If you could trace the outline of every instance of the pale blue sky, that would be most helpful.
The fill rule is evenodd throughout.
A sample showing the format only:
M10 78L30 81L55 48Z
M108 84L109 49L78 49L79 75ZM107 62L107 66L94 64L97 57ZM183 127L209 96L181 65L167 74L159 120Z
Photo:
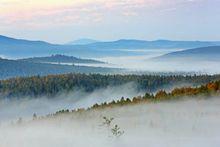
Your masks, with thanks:
M0 0L0 34L20 38L24 38L34 40L43 40L55 43L63 43L82 38L89 38L101 40L115 40L123 38L129 38L149 40L161 39L184 40L220 40L220 0L105 0L74 0L76 1L68 0L52 0Z

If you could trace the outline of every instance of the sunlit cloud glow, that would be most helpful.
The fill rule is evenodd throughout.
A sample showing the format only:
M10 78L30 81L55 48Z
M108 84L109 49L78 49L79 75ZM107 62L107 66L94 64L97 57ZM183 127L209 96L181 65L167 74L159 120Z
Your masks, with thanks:
M0 34L12 35L17 36L23 29L27 33L26 37L40 37L46 34L39 34L39 31L47 31L47 39L55 37L51 33L60 31L65 36L61 36L55 40L64 39L68 34L64 32L63 27L68 28L67 32L71 31L73 34L72 36L78 35L87 37L91 36L95 38L121 38L125 36L133 38L148 38L156 38L158 39L163 38L167 39L170 38L189 38L187 32L187 31L191 30L191 39L196 37L192 35L197 34L196 39L203 38L210 38L202 31L209 30L208 35L217 39L219 37L214 34L218 23L217 19L219 10L219 0L215 0L211 1L207 0L132 0L0 0ZM174 27L178 29L173 34L172 31ZM106 29L111 31L111 33L105 33ZM212 33L210 33L209 27L211 27ZM191 25L189 27L189 21ZM194 34L192 32L196 30Z
M100 0L1 0L0 5L1 9L0 10L1 16L0 14L1 23L9 24L13 24L15 23L23 25L27 25L33 22L37 25L44 24L50 24L51 21L56 24L69 23L78 23L86 20L85 17L90 18L88 21L92 21L96 22L101 20L105 13L111 11L119 11L120 9L119 15L122 14L122 15L131 16L137 13L135 9L146 7L151 7L160 3L160 0L110 0L106 1Z

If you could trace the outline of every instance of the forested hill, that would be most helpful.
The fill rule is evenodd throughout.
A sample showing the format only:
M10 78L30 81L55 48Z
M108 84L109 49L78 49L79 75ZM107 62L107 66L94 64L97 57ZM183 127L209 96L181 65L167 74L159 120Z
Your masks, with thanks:
M109 73L113 73L117 71L121 71L118 69L109 68L93 67L82 66L64 65L60 65L41 63L37 63L22 61L11 60L3 59L0 58L0 79L3 79L17 77L23 76L22 77L39 75L43 76L51 74L56 74L75 73L88 73L86 74L93 73L102 73L104 74Z
M39 63L90 63L94 64L103 63L105 63L100 61L89 59L84 59L78 58L71 56L69 56L58 54L54 55L45 57L35 57L31 58L19 59L19 61L25 61Z
M0 92L1 98L21 98L25 96L35 97L44 96L52 97L58 94L63 93L67 93L72 91L81 89L87 92L91 92L98 89L105 88L109 86L117 86L132 82L137 84L137 90L148 92L153 92L159 89L162 89L166 87L172 87L186 84L191 86L195 86L210 82L211 81L220 80L220 75L208 76L210 75L192 76L167 76L135 75L108 75L92 74L88 75L84 74L64 74L62 75L51 75L42 77L36 76L25 78L16 78L5 80L0 81Z

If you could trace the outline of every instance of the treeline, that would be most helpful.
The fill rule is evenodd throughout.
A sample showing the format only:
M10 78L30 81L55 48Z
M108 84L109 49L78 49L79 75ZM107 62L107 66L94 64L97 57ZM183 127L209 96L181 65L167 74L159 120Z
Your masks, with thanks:
M200 96L206 98L204 97L215 96L219 96L220 92L220 81L214 81L216 82L211 82L205 85L200 86L195 88L191 87L176 88L171 91L172 92L167 92L163 90L158 91L156 94L153 94L147 93L143 96L133 97L135 98L131 99L127 98L128 99L122 98L117 101L113 101L109 103L103 103L99 105L97 104L94 105L90 108L88 109L93 109L106 107L110 107L120 105L133 104L143 102L152 102L165 100L169 100L187 97L193 97Z
M180 98L189 97L204 97L204 98L212 96L219 96L220 94L220 81L214 81L216 82L211 82L205 85L200 86L195 88L191 87L176 88L171 91L172 92L167 92L163 90L161 90L154 94L147 93L143 96L138 96L131 99L132 98L125 98L123 97L119 100L115 101L113 100L112 102L108 103L105 102L100 104L95 104L91 107L87 109L82 108L80 109L73 110L71 111L67 109L68 110L60 110L53 114L47 115L47 117L51 117L56 116L61 114L74 113L79 113L91 110L101 109L105 108L109 108L117 106L131 105L136 104L147 102L147 103L164 101L167 100L175 100Z
M188 84L193 87L213 81L220 80L220 75L200 75L186 76L178 75L174 76L174 75L170 76L148 75L112 75L90 74L64 74L60 75L37 76L22 78L23 77L18 78L14 78L6 80L0 80L0 98L20 98L28 96L33 97L47 96L52 98L57 95L61 93L67 93L76 90L80 89L86 92L91 92L98 89L105 88L109 86L117 86L125 84L130 82L134 82L137 86L137 90L148 92L154 92L159 89L162 89L167 86L173 86L181 84Z

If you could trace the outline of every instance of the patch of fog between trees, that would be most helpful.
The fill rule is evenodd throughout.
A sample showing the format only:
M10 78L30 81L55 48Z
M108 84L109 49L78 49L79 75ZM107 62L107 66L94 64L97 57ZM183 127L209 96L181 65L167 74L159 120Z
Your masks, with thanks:
M72 109L83 108L87 108L97 103L100 104L106 102L110 102L113 100L118 100L122 98L123 97L127 98L131 98L135 96L142 95L145 93L137 90L137 86L138 85L133 82L131 82L126 84L118 86L113 87L109 86L106 88L99 89L89 93L82 90L81 89L72 91L73 92L59 94L58 96L52 98L42 97L34 98L28 97L24 98L20 98L16 100L1 100L0 103L0 122L9 122L13 120L14 121L21 117L24 119L31 119L34 113L41 116L44 115L50 114L60 110L67 109L74 110Z
M0 100L0 124L10 123L16 121L20 118L27 119L32 119L33 114L37 114L39 116L43 116L54 113L60 110L65 110L67 109L72 110L80 108L87 108L92 106L97 103L97 104L106 103L110 102L114 100L116 101L121 99L122 97L131 99L136 96L143 96L147 91L142 90L138 90L138 84L134 82L130 82L119 86L109 86L106 88L99 89L92 92L85 92L84 90L80 89L72 91L73 92L59 94L58 96L50 98L46 97L40 97L36 98L30 97L21 98L14 100ZM175 88L180 87L192 86L192 83L174 83L176 84L165 85L160 87L151 93L155 94L159 90L164 90L169 92Z
M32 122L27 124L2 127L0 133L0 146L15 147L47 147L52 146L61 147L65 146L66 147L78 146L83 147L116 147L114 146L129 147L137 146L144 147L148 146L159 147L193 147L197 146L204 147L210 146L217 147L220 145L219 135L220 137L220 97L216 97L214 98L199 99L189 98L184 99L186 100L146 104L142 104L119 107L109 108L102 110L91 111L83 113L79 115L67 114L69 115L62 115L53 119ZM113 137L110 129L116 124L125 132L121 137ZM102 116L115 118L109 128L102 125L103 121Z

